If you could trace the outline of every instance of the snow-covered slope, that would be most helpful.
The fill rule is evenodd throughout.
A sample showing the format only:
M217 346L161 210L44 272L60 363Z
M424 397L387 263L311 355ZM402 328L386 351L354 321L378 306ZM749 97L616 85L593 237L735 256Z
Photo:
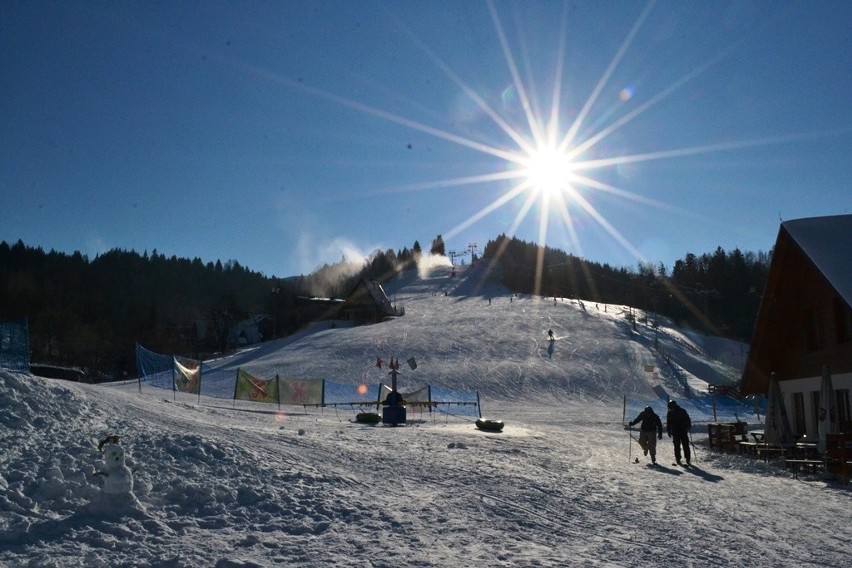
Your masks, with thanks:
M386 370L375 367L376 358L417 358L418 370L402 374L402 381L414 388L427 383L457 390L477 390L485 399L543 401L580 400L595 404L621 400L622 396L656 399L646 366L653 366L658 379L673 396L683 395L683 385L676 378L675 364L683 376L705 382L727 384L736 381L737 370L709 359L662 320L656 334L648 325L631 326L626 319L629 308L570 300L513 295L490 280L483 262L457 270L454 278L450 267L437 267L427 277L417 278L414 271L385 286L392 301L405 307L405 315L379 325L324 330L296 340L281 340L280 347L264 346L255 351L215 362L214 369L243 368L259 376L273 376L277 373L292 378L324 378L339 383L387 381ZM552 329L557 341L549 342L547 332ZM652 348L655 335L662 349Z
M478 432L468 418L412 412L405 428L373 427L353 423L349 412L237 406L225 401L179 395L133 384L81 385L0 370L0 565L44 567L85 566L235 567L242 566L671 566L840 566L848 562L850 491L816 475L797 480L775 464L705 450L703 433L694 433L696 468L670 468L671 446L666 438L658 443L661 466L652 471L622 425L622 395L653 396L655 380L674 393L680 388L653 346L653 329L628 325L620 307L526 297L512 298L492 283L437 272L388 292L405 305L406 315L391 322L359 328L326 330L254 348L214 363L339 381L386 380L385 370L375 368L375 357L416 357L420 366L400 379L413 386L427 383L480 390L486 413L508 422L502 434ZM135 482L132 495L105 495L98 442L111 434L119 435ZM690 353L707 368L721 368L689 346L680 351L664 326L657 338L672 352ZM546 338L550 328L558 338L551 347Z

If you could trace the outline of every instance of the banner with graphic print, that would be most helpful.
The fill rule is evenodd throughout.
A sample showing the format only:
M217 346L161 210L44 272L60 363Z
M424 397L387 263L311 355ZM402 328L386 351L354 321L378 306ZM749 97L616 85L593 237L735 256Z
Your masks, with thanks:
M323 387L324 381L320 379L297 380L280 378L279 383L281 404L286 405L321 405L324 403L323 398Z
M279 390L277 377L274 379L260 379L241 369L238 368L234 399L241 400L264 403L272 403L279 404Z
M201 371L202 363L201 361L179 356L174 356L174 367L173 371L174 389L181 392L192 394L200 394L201 382Z

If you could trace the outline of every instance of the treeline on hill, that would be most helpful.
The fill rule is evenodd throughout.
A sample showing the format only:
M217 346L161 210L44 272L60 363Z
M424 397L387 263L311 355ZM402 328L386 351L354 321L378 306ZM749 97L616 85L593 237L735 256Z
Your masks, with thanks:
M166 257L158 252L139 254L132 251L112 250L91 260L77 252L70 255L26 246L19 240L14 246L0 242L0 321L27 317L29 326L31 361L45 364L84 367L93 380L108 377L133 376L135 371L135 343L139 342L152 350L189 355L217 350L235 320L247 313L263 313L269 309L271 291L270 282L260 274L247 270L234 260L225 264ZM209 332L199 340L198 327L202 321Z
M263 340L292 333L307 324L311 312L295 309L301 298L321 296L336 298L345 297L363 277L384 281L422 252L416 241L412 250L376 252L368 263L327 265L308 276L284 279L270 278L241 266L236 260L208 262L166 256L157 252L145 253L114 249L91 260L78 252L68 254L28 247L20 240L12 246L0 242L0 322L28 318L32 363L81 367L92 381L135 375L135 343L157 352L202 357L234 347L234 331L241 321L254 316L263 319L258 326ZM440 236L433 244L433 252L444 253Z
M772 254L761 252L724 251L720 246L714 253L699 256L689 253L675 264L670 273L664 265L639 263L636 270L620 268L588 261L561 251L501 235L486 245L483 255L485 259L499 259L503 283L512 291L582 299L593 302L624 304L669 317L680 325L743 341L750 340L768 273Z
M68 254L28 247L20 240L12 246L0 242L0 322L26 317L29 325L31 361L41 364L82 367L91 381L135 375L135 343L158 352L203 357L230 349L240 342L235 336L241 321L257 317L261 341L295 332L317 316L306 297L345 298L363 278L385 282L413 264L423 251L416 240L411 249L376 251L366 262L325 265L309 275L284 279L270 278L241 266L236 260L208 262L166 256L154 250L151 254L115 249L90 260L78 252ZM640 265L636 271L585 261L564 252L502 236L487 244L483 256L500 260L503 282L511 291L580 298L591 301L628 304L666 315L684 324L748 341L768 271L769 255L718 250L698 257L691 254L676 262L670 275L665 268ZM446 254L440 234L429 247L432 254ZM536 287L536 264L542 266L540 287Z

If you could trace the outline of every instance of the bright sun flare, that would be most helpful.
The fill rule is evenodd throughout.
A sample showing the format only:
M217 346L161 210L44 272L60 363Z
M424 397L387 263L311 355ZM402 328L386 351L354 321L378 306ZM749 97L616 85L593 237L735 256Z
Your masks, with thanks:
M571 177L572 163L570 157L555 147L545 146L532 152L526 164L525 172L526 178L532 190L545 197L550 197L568 188Z
M513 236L530 212L538 212L538 242L541 246L536 268L536 287L540 284L551 216L555 216L567 233L567 244L582 257L582 244L575 229L576 219L590 220L635 258L642 260L642 254L596 207L591 197L603 192L612 197L675 212L671 206L612 185L593 173L600 170L618 168L633 163L702 154L767 143L759 140L690 147L644 153L630 153L589 159L585 157L596 146L603 155L609 152L599 146L601 142L716 64L721 58L714 59L681 77L642 103L632 94L618 97L618 106L606 113L607 121L593 121L594 128L589 127L589 120L604 95L612 76L654 5L649 2L580 109L572 115L570 123L560 124L568 115L562 107L563 58L559 57L555 63L553 91L549 111L532 95L539 91L523 80L494 4L489 3L489 9L512 79L510 89L524 115L522 120L510 119L470 85L426 45L415 39L418 46L476 106L513 143L501 138L498 143L488 143L411 119L306 85L300 81L292 86L351 108L498 159L503 164L494 171L403 186L398 191L426 190L497 182L509 185L508 189L491 202L443 234L445 240L452 238L502 207L513 204L517 211L507 233ZM562 29L556 53L566 52L567 3L561 21ZM513 99L500 96L503 104Z

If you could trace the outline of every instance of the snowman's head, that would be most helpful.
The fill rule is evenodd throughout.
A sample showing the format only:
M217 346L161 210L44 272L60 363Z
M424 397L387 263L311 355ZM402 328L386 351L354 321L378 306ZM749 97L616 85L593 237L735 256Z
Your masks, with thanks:
M125 453L121 445L109 443L103 446L103 460L105 464L105 467L108 471L118 469L125 466Z

